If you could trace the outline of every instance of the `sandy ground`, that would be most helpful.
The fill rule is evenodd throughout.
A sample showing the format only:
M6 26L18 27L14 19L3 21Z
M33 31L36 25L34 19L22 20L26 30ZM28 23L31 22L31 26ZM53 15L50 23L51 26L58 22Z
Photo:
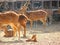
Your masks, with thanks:
M25 38L24 39L22 34L23 32L22 30L21 33L20 41L18 41L18 37L12 37L6 38L2 36L4 35L3 31L0 31L0 41L1 39L0 44L1 45L60 45L60 21L59 23L53 24L50 25L45 27L45 28L41 25L40 24L36 25L35 24L31 30L28 25L27 28L27 37ZM38 35L36 36L37 38L37 42L26 42L26 41L29 37L30 39L33 34L34 34ZM34 28L34 26L35 26L35 27ZM3 42L1 42L1 41L2 41Z

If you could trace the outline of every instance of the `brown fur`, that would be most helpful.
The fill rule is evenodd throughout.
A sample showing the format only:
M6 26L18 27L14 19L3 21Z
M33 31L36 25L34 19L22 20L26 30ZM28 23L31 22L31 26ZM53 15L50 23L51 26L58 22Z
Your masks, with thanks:
M34 20L35 21L40 20L43 24L45 27L47 20L48 15L47 11L43 10L36 10L28 12L27 11L27 10L29 3L26 3L26 5L21 7L20 11L18 11L22 14L26 15L27 16L29 21L30 21L31 25L32 28L32 24Z
M13 35L13 31L8 31L8 30L7 26L4 26L0 25L0 30L3 30L4 32L4 37L12 37Z
M14 33L12 29L12 31L8 31L8 29L5 25L4 29L4 33L5 33L4 37L13 37L14 36L13 33Z
M13 31L6 31L3 33L5 33L4 37L13 37Z
M26 37L26 27L27 19L24 15L20 15L22 16L19 16L19 20L18 21L24 29L24 33L23 36Z
M31 29L32 27L33 20L34 21L40 20L43 24L45 27L47 20L47 16L48 18L47 12L43 10L38 10L40 11L35 10L37 11L25 12L23 13L28 17L28 21L29 20L31 24Z
M15 13L14 11L14 14L12 10L12 12L7 11L10 13L4 12L6 13L0 13L0 25L4 25L5 26L10 25L12 27L13 31L13 35L15 35L18 30L19 36L20 39L20 26L23 26L24 30L24 32L23 36L26 36L26 28L27 16L26 18L23 14L23 17L22 15L18 16L20 15ZM8 31L5 31L5 34L8 36L10 32L8 34Z
M46 12L42 10L43 11L39 10L41 11L31 12L28 13L27 11L26 15L30 20L31 26L32 28L32 21L36 21L39 20L43 23L44 27L47 21L47 12Z
M8 12L0 13L0 25L5 25L3 26L10 25L11 26L14 32L13 35L14 33L14 37L17 31L20 32L20 24L18 22L18 18L19 18L18 14L17 14L13 11L6 11ZM20 39L20 34L19 37ZM18 24L19 24L19 25L18 26ZM19 27L19 28L18 29L18 27Z

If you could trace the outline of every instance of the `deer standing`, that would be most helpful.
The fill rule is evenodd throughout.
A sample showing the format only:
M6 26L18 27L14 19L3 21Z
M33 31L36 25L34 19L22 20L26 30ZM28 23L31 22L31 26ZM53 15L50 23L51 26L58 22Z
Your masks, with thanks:
M20 39L20 27L23 26L24 29L24 35L23 36L26 36L26 22L27 22L28 18L27 18L28 17L22 14L22 15L20 15L21 13L19 14L13 11L6 11L6 12L0 13L0 25L7 26L7 25L10 25L12 27L13 31L15 32L13 33L14 37L17 31L18 31L19 34L19 39ZM26 4L26 3L25 3ZM22 16L23 15L23 16ZM1 26L0 27L1 27Z
M2 24L2 26L5 26L10 25L12 27L13 31L13 33L14 37L16 33L18 30L19 38L20 40L20 29L22 25L24 29L24 33L23 36L26 37L26 23L28 19L27 18L25 15L17 14L16 12L12 11L7 11L3 13L0 13L0 28Z
M23 15L19 16L19 17L18 21L23 28L24 28L24 32L23 37L26 37L26 25L28 18Z
M35 21L40 20L43 24L45 26L47 21L48 13L46 11L42 10L36 10L27 12L28 5L30 4L29 0L24 6L23 5L19 11L20 13L26 15L28 17L28 21L29 20L31 25L30 25L32 29L32 25L33 21Z
M0 27L1 25L5 26L10 25L12 28L14 32L13 34L15 37L15 35L18 30L19 36L20 39L20 24L18 22L19 17L18 14L13 11L6 11L8 12L0 13Z

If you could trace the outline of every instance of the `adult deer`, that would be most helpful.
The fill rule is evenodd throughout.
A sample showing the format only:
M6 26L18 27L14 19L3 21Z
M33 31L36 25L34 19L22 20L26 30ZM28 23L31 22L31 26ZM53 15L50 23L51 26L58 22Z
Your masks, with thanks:
M20 15L18 21L23 28L24 28L24 32L23 36L26 37L26 24L28 19L25 15L21 15L21 17Z
M43 24L45 26L47 21L48 13L47 12L43 10L39 10L31 11L27 12L28 5L30 4L29 1L23 6L22 6L20 10L21 14L23 14L27 16L30 22L32 28L32 24L34 20L35 21L40 20Z
M14 33L14 37L15 35L18 30L19 36L20 39L20 24L18 22L19 17L18 14L13 11L6 11L8 12L0 13L0 28L2 24L2 26L5 26L10 25L12 28L14 32L13 35Z
M24 15L17 14L16 12L12 11L6 11L8 12L0 13L0 27L3 26L4 26L10 25L12 27L13 31L13 35L15 35L18 30L19 38L20 40L20 28L22 25L24 29L24 33L23 36L26 37L26 27L27 17Z

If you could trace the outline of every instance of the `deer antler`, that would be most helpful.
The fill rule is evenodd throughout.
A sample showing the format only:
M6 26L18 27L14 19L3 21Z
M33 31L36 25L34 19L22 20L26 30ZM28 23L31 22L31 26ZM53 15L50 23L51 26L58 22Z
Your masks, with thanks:
M22 9L27 8L30 3L30 0L27 0L25 4L20 8L24 8Z
M25 4L24 5L24 6L28 6L30 4L30 0L27 0Z
M26 12L27 9L29 4L31 3L29 2L31 1L27 0L25 4L23 5L19 11L21 12L19 13L23 13Z

